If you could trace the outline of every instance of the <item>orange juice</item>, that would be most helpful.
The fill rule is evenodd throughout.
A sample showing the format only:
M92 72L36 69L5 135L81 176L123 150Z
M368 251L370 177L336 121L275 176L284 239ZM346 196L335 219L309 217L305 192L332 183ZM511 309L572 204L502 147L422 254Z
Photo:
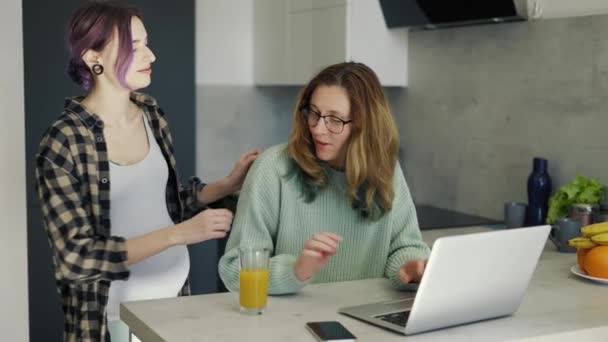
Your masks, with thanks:
M240 270L240 305L245 308L252 309L264 308L266 306L268 289L268 268L246 268Z

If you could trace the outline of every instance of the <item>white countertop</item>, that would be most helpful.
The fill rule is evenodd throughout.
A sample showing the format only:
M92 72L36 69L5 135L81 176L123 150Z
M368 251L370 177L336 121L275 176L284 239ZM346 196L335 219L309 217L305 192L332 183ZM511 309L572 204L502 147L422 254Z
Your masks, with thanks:
M602 326L604 327L599 327L559 333L547 335L538 336L529 338L519 339L512 342L557 342L561 341L568 342L605 342L608 338L608 326Z
M126 303L121 306L121 318L142 341L291 341L314 341L313 337L305 328L304 324L309 321L338 320L361 341L403 341L404 336L364 323L337 313L337 308L397 298L405 294L394 291L386 279L369 279L357 281L310 285L297 295L269 297L267 312L259 316L246 316L239 313L238 293L225 293ZM588 281L571 274L569 268L576 263L576 254L560 254L549 241L542 255L522 304L513 316L440 330L407 337L407 341L496 341L517 340L537 342L569 340L582 337L584 342L607 340L608 332L608 286ZM423 239L430 244L438 237L483 231L489 229L484 227L470 227L423 231Z

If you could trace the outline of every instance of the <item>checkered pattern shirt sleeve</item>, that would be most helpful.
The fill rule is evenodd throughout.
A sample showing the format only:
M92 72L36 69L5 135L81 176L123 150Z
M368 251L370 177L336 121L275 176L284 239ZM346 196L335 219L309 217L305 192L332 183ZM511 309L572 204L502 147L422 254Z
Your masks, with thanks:
M65 166L69 157L61 149L57 151L49 151L38 157L37 164L38 190L42 205L43 216L56 261L56 265L60 281L75 282L93 282L100 279L113 280L127 279L129 275L127 264L127 252L124 238L115 236L104 236L96 231L84 208L91 203L85 203L81 198L81 182ZM51 141L51 145L61 145Z

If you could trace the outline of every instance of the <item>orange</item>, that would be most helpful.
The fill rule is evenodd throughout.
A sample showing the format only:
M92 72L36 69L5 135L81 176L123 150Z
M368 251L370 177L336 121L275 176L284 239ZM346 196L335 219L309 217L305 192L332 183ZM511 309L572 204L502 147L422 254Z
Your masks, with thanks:
M584 264L585 258L590 249L584 248L578 248L577 251L577 259L579 268L585 272L586 272L585 269Z
M601 245L593 248L588 251L584 259L584 268L587 273L593 277L606 278L608 279L608 245Z

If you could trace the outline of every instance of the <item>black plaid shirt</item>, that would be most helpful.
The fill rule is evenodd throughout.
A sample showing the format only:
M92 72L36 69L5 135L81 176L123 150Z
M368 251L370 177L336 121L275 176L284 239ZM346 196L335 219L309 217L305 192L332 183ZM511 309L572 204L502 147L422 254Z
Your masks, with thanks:
M110 283L114 280L126 280L129 276L125 238L111 235L110 208L110 183L109 165L104 135L104 124L97 115L87 112L80 103L83 98L67 98L64 111L43 136L36 159L37 190L40 198L45 227L52 250L55 272L56 286L61 298L65 318L64 341L105 341L107 335L106 308ZM166 204L171 217L175 224L188 218L201 209L196 196L203 185L196 177L191 178L188 187L180 187L172 140L167 121L164 114L152 97L138 93L132 93L131 100L139 106L150 122L155 137L169 166L169 177L166 188ZM180 295L189 295L189 287L187 282Z

